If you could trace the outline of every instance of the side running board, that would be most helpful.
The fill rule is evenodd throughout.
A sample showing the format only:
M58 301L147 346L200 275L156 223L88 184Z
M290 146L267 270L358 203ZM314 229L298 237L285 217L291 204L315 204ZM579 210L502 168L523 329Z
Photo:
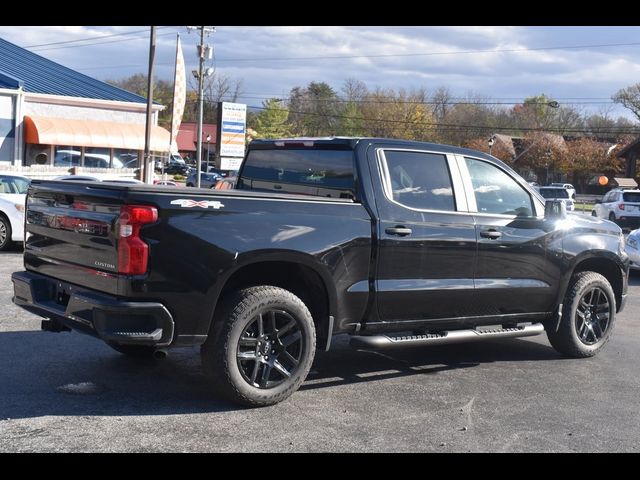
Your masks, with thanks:
M459 343L495 339L534 336L542 333L545 329L541 323L534 324L510 328L502 328L482 330L471 329L447 331L431 334L404 336L368 335L352 336L350 342L351 346L358 347L379 349L382 348L403 347L425 345L433 345Z

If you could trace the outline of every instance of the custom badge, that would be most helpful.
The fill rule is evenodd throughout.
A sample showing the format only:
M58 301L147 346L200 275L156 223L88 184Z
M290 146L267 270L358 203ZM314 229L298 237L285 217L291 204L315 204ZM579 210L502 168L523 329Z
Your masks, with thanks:
M183 208L191 208L198 207L206 209L210 207L217 209L223 208L225 206L219 201L209 201L205 200L201 201L197 201L189 199L179 199L171 201L171 205L179 205Z

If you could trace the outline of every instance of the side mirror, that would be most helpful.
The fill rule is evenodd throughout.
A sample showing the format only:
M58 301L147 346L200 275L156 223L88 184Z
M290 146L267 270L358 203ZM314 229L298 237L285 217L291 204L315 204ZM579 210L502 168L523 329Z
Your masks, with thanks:
M545 204L545 219L553 220L566 218L567 215L566 210L566 205L563 201L557 200L547 200Z
M600 204L602 203L602 199L596 199L594 203L596 204Z

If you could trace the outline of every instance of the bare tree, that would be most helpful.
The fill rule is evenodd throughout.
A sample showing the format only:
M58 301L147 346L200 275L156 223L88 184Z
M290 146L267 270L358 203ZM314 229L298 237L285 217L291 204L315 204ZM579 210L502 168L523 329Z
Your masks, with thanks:
M617 93L612 96L612 100L616 103L620 103L625 107L632 111L637 118L640 119L640 83L636 83L636 84L620 89Z

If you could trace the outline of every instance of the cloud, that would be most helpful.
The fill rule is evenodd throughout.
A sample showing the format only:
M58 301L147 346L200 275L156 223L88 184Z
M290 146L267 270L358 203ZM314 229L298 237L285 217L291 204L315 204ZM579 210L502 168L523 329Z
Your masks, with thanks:
M608 98L619 89L638 81L640 70L640 50L637 46L500 52L494 50L534 49L544 47L636 42L640 37L640 27L519 27L515 26L357 27L330 26L252 27L220 26L208 40L214 47L217 71L241 79L247 92L285 95L292 87L305 85L311 81L325 81L338 90L346 78L363 80L369 87L408 88L426 87L429 91L443 85L458 97L472 90L490 98L524 97L544 92L555 97L593 97ZM90 46L39 51L46 57L99 79L120 78L147 70L148 34L140 33L129 40ZM143 26L104 27L100 26L28 27L0 27L0 36L19 45L35 45L147 29ZM188 70L197 67L195 48L198 38L180 27L158 29L156 61L156 75L169 80L173 73L173 58L175 51L175 32L180 31ZM106 37L105 42L129 37ZM318 58L350 55L355 58ZM411 55L416 53L428 53L432 55ZM472 50L476 53L455 53Z

